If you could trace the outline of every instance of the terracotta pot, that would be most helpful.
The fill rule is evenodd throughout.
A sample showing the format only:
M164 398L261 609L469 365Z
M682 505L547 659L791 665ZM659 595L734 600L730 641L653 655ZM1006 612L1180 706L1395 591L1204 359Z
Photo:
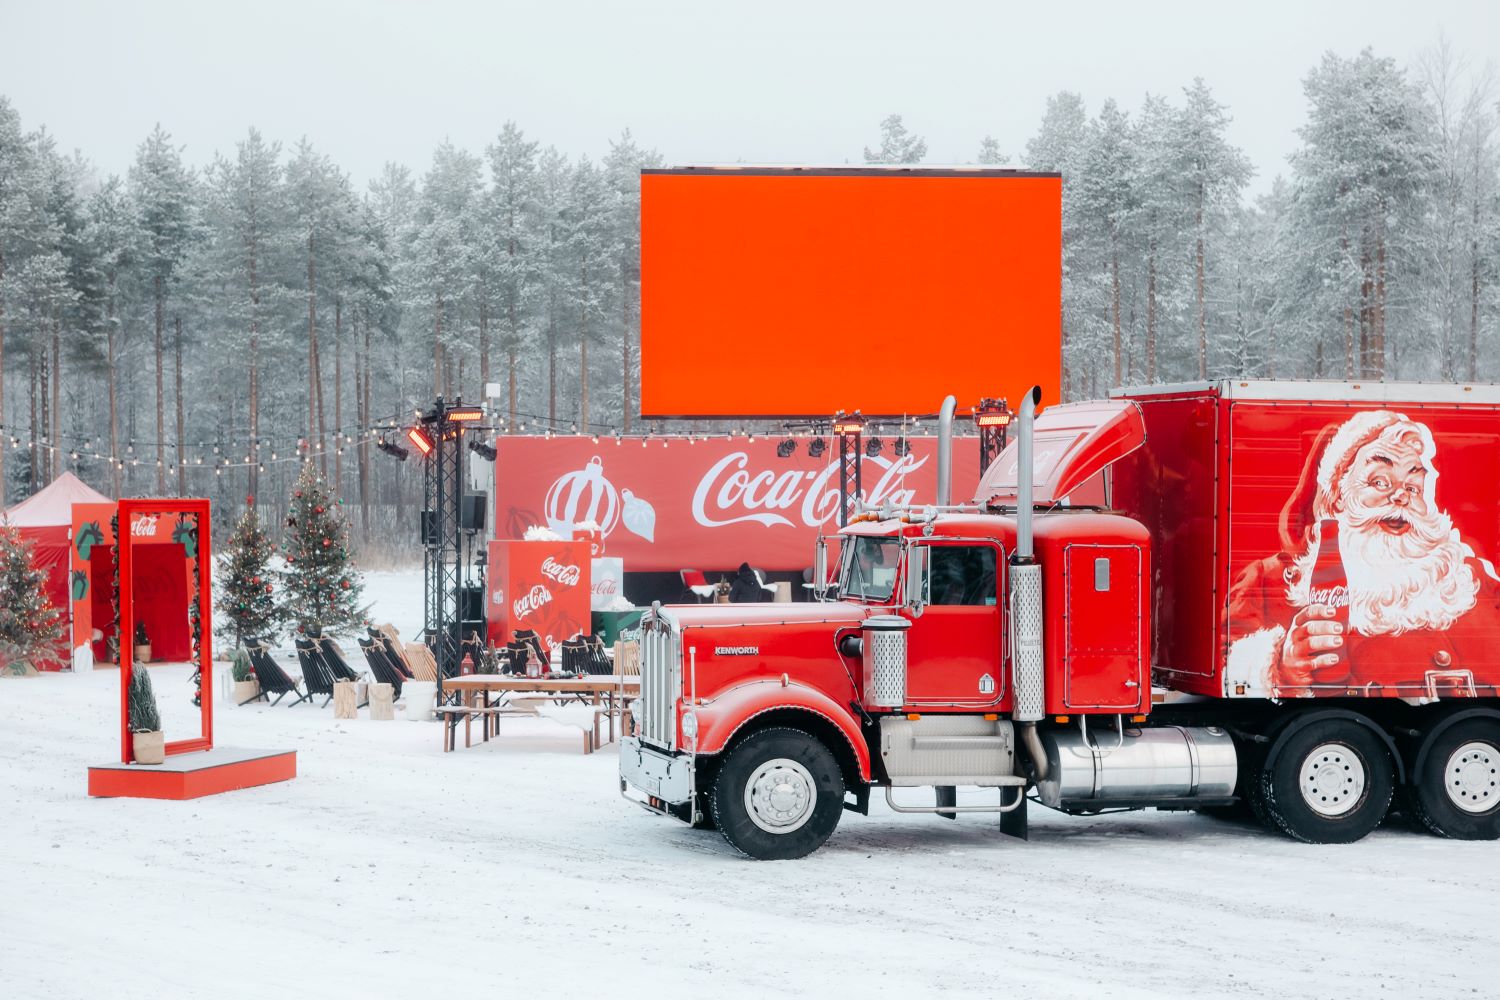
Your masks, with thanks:
M151 765L160 764L164 761L164 735L160 730L151 732L136 732L132 734L135 763Z
M151 644L144 644L134 646L134 662L147 663L151 661Z
M234 702L236 706L244 704L254 699L260 693L257 679L252 678L245 681L234 681L233 692Z

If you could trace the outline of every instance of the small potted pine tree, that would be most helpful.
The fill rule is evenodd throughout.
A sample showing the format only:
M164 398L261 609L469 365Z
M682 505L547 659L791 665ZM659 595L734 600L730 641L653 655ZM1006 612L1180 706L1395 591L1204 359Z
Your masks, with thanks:
M244 705L259 696L259 685L252 666L249 653L243 646L235 650L232 663L231 672L234 683L233 693L235 705Z
M134 637L134 662L145 663L151 661L151 647L148 633L143 621L138 621L135 626Z
M128 696L129 725L132 735L134 761L140 764L161 764L164 759L164 741L159 712L148 669L143 666L132 671Z

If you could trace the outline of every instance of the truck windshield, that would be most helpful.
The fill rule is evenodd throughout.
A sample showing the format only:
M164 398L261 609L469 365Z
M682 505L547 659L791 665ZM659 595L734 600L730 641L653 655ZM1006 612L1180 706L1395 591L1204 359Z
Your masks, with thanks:
M891 599L894 591L899 554L899 544L896 539L864 536L855 536L846 547L840 590L841 597L859 600L884 602Z

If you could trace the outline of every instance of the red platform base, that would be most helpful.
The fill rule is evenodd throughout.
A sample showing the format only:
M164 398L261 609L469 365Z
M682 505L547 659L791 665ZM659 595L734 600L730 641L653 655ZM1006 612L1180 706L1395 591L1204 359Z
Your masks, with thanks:
M183 800L287 780L296 777L296 751L281 751L218 748L169 756L161 765L130 765L119 763L91 766L88 770L88 795L98 797L128 797Z

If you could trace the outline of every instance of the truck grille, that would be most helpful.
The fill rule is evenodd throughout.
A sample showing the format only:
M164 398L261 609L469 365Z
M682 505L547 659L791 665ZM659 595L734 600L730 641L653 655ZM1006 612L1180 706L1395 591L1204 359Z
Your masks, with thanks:
M675 707L682 690L682 655L680 634L667 619L658 613L647 617L642 623L641 678L641 693L636 711L641 739L645 742L669 750L676 750L676 726Z

